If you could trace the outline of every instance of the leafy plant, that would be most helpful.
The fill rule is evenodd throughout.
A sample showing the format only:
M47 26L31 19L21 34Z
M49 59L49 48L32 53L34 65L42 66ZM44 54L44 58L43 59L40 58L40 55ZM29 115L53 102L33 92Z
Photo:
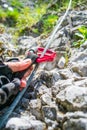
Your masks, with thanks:
M14 9L21 10L22 7L23 9L23 2L22 2L19 0L7 0L10 4L13 8L14 6Z
M57 21L58 17L58 16L54 14L51 14L42 19L43 27L42 26L43 30L43 33L47 34L47 33L51 32L53 28Z
M15 9L12 11L8 10L7 13L6 19L6 23L7 25L12 27L16 25L18 17L19 17L19 12Z
M28 31L32 29L30 28L37 23L42 16L44 13L45 15L46 9L44 5L41 7L37 7L33 10L32 10L28 7L23 8L17 20L17 22L16 26L19 31L20 34L24 32L24 31Z
M7 15L5 11L0 7L0 22L4 22L6 18Z
M79 28L78 29L80 33L81 33L83 38L85 39L83 40L87 40L87 27L83 26Z
M79 46L84 43L87 39L87 27L83 26L79 28L78 29L79 32L75 33L76 39L77 37L77 42L74 42L73 45L77 47L81 47Z

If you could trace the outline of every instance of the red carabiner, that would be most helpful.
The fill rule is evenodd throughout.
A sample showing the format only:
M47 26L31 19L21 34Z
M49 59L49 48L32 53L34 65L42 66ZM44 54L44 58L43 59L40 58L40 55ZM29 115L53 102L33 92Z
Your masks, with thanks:
M44 50L44 48L40 47L39 47L37 51L38 59L37 57L36 62L41 63L41 62L45 62L48 61L46 62L53 61L56 56L56 52L52 51L53 50L48 49L43 57L40 57L42 53Z

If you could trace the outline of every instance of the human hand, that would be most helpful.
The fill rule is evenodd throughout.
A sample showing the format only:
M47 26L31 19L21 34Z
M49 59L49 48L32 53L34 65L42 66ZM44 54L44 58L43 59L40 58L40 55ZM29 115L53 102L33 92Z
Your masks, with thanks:
M19 72L24 70L29 67L32 63L31 59L24 59L26 60L22 60L14 62L10 61L12 62L5 62L5 64L9 66L10 69L14 72ZM30 70L26 70L28 71L26 72L21 80L21 84L20 87L22 88L26 86L26 77L28 77L33 69L33 66L32 66L28 69Z

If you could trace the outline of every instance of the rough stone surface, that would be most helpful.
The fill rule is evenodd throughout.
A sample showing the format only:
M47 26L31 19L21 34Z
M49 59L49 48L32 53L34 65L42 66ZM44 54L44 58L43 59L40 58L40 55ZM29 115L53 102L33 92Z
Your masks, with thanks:
M70 112L66 113L63 119L63 125L62 129L65 130L69 130L70 129L74 130L75 129L80 130L78 129L85 130L87 129L87 122L86 124L87 120L87 114L84 112L78 111L76 112Z
M30 129L37 130L45 130L46 127L45 124L44 125L41 121L35 120L27 120L20 118L11 118L8 122L6 126L6 128L10 129L14 129L15 130L15 129L20 130L18 129L23 130L23 129L26 130L32 130Z
M87 108L87 88L85 87L81 87L73 85L71 86L70 86L66 88L60 92L58 94L56 97L57 98L57 102L61 104L63 106L69 111L80 110L86 110Z
M61 58L58 63L58 67L61 69L63 69L65 65L66 62L64 57L61 57Z
M57 116L57 112L55 107L44 106L42 109L44 117L45 118L47 118L51 120L56 120Z

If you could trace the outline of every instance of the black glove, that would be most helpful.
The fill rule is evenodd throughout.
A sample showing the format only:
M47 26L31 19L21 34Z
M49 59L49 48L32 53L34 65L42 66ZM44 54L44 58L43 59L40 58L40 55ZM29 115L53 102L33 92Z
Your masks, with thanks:
M2 60L1 62L0 60L0 76L4 76L11 81L12 80L12 76L13 72L12 71L8 66L9 65L5 65ZM4 78L5 81L2 82L7 82ZM1 83L0 86L1 88Z
M16 95L18 93L20 86L20 80L24 75L29 68L30 66L26 69L20 72L17 72L13 73L11 69L10 69L8 65L5 65L1 60L0 62L0 104L2 105L6 103L6 102L9 98L10 97L13 95ZM33 52L35 51L30 50L32 51L29 51L25 59L29 58L30 59L32 60L32 64L31 65L35 63L36 63L36 59L39 57ZM15 62L20 60L16 58L12 58L7 61L8 62L10 61Z
M2 86L0 89L0 105L2 105L6 103L10 96L11 97L12 95L16 95L18 92L20 88L20 80L17 78L16 77L13 81L3 85Z
M13 73L11 69L10 70L9 66L4 64L3 61L0 61L0 76L6 76L11 82L14 78L18 78L21 79L29 68L30 67L32 66L32 64L36 63L36 60L38 57L32 49L30 50L29 51L26 57L24 58L27 59L28 58L32 60L32 62L31 66L28 67L28 68L22 71ZM11 61L14 62L19 61L19 59L17 58L12 58L7 61L8 63L10 61L11 63Z
M6 103L10 96L11 98L12 95L16 95L18 93L20 86L20 79L18 78L14 78L14 75L12 71L8 66L3 63L3 61L0 61L0 106Z
M32 50L29 50L27 56L26 55L25 59L29 59L28 58L32 60L32 64L26 69L22 71L14 73L14 77L18 77L20 80L22 78L29 68L30 67L34 64L36 63L36 59L38 58L37 54L33 51L35 50L30 49Z

